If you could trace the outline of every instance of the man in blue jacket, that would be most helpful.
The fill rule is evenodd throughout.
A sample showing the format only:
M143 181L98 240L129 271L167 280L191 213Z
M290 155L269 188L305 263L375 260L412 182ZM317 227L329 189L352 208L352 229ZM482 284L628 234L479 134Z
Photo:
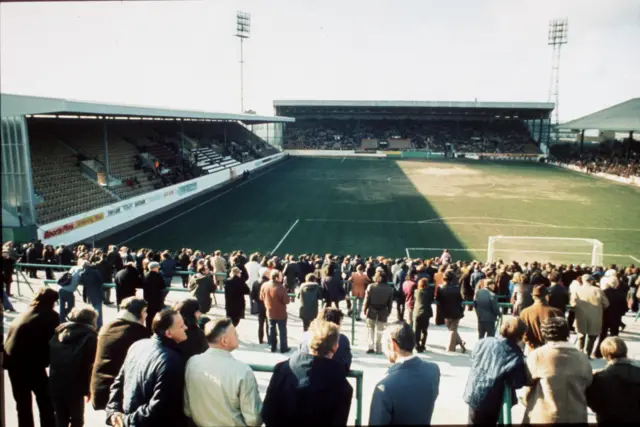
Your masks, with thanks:
M384 351L389 361L393 364L389 369L386 376L376 385L371 402L369 425L430 425L435 404L439 391L440 372L437 364L422 360L412 353L415 346L415 335L413 330L406 322L399 322L387 327L383 340Z
M514 391L524 386L527 380L526 365L523 353L519 346L527 329L526 324L519 318L511 316L506 316L502 323L500 330L501 337L496 338L490 337L482 339L477 343L472 354L472 365L464 394L464 400L469 406L468 424L496 425L499 417L505 385L511 387L512 399L512 404L518 403Z
M109 401L106 408L107 424L116 427L152 427L161 426L184 427L187 422L183 412L184 364L177 345L186 340L186 327L180 313L170 309L165 309L155 315L152 325L153 338L139 340L129 348L124 364L111 387Z

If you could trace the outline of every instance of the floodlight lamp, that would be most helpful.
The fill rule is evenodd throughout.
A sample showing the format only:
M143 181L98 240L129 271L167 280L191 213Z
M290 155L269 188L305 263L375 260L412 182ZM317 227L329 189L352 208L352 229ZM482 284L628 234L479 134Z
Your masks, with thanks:
M249 38L250 32L251 22L251 18L249 13L245 12L237 11L237 17L236 36L242 38Z

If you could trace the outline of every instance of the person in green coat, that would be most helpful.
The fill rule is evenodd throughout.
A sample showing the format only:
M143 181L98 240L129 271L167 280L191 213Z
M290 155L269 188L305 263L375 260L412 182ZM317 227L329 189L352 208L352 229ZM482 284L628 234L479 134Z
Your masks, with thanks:
M297 297L300 302L299 316L303 323L303 332L307 331L311 322L318 316L318 301L322 299L322 288L317 282L317 278L313 273L309 273L305 278L305 282L299 288Z

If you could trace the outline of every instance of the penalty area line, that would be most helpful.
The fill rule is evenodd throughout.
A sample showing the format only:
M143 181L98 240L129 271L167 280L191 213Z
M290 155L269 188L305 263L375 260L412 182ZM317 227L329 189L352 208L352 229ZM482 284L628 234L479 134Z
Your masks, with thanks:
M296 220L293 224L288 230L282 238L278 243L273 249L270 254L274 254L275 252L281 245L287 237L296 226L299 222L299 219L296 219Z

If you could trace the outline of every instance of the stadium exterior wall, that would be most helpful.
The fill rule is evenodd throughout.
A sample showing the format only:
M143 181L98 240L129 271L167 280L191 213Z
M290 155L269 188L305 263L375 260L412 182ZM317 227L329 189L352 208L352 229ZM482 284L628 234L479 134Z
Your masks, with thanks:
M640 177L634 176L627 178L620 176L608 174L607 173L597 172L598 173L589 174L598 177L610 180L616 182L635 186L640 187ZM547 163L557 167L559 167L581 173L588 174L586 169L573 165L554 162L548 161Z
M280 153L239 165L235 167L150 192L112 204L43 225L38 228L38 238L45 244L58 245L86 241L94 236L107 234L111 230L115 228L122 228L138 219L158 213L205 192L230 182L233 178L230 173L233 168L234 177L239 177L244 171L253 171L272 164L284 158L287 154Z

